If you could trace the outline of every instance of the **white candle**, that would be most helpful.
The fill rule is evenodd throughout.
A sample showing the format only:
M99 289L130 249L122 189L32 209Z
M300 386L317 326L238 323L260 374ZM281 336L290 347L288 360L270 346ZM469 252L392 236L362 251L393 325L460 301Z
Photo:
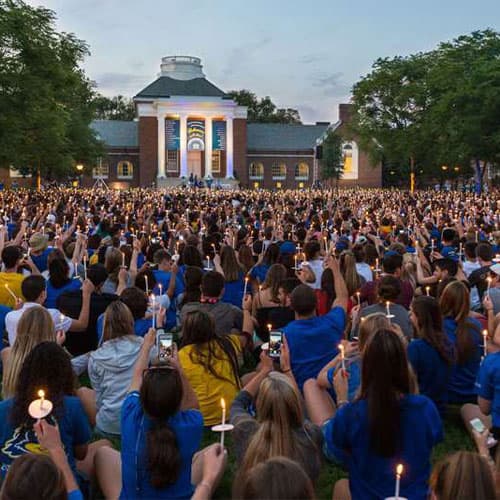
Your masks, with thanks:
M488 330L486 329L482 331L483 339L483 354L485 358L487 355L487 350L488 334Z
M429 296L430 296L430 287L428 286L426 286L426 295Z
M295 268L297 271L298 267L298 256L297 253L294 257L295 263Z
M151 296L152 309L153 313L152 322L152 328L155 329L156 329L156 313L155 300L155 296L153 293Z
M388 318L392 318L395 316L390 313L390 303L388 300L386 303L386 317Z
M40 410L43 410L44 408L43 404L44 402L45 395L43 390L39 390L41 391L38 391L38 395L40 399Z
M226 406L224 398L221 398L222 416L222 424L220 425L224 426L225 425L226 413ZM222 430L221 435L221 441L220 443L223 450L224 448L224 430Z
M149 295L149 293L148 278L146 274L144 277L145 281L146 296L147 295Z
M84 278L86 281L87 277L87 255L84 255L83 259L84 273Z
M345 368L346 370L345 363L345 350L343 344L339 344L339 346L338 347L340 352L341 358L342 375L345 376Z
M162 285L160 282L159 287L159 295L161 296L163 292L162 289Z
M357 292L356 293L358 305L360 305L360 292L359 291Z
M486 278L487 282L487 293L489 297L490 294L490 290L492 278L489 276Z
M206 259L207 257L207 269L210 270L211 268L210 262L210 258L207 254Z
M247 290L249 279L247 275L245 278L244 292L244 296L246 296L247 292Z
M379 260L377 257L375 265L375 269L378 273L379 269Z
M126 267L125 262L125 253L122 252L122 267L124 268Z
M395 494L394 496L396 500L400 498L400 484L401 476L403 472L403 465L399 464L396 469L396 477Z

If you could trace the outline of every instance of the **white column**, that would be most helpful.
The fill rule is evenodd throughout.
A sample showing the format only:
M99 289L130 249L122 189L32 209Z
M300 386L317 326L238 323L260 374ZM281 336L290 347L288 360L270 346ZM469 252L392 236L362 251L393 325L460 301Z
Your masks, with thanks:
M212 177L212 140L213 142L212 135L213 132L212 127L212 117L205 117L205 178Z
M158 121L158 159L157 178L165 178L165 114L160 114L157 119Z
M230 178L234 177L233 154L233 117L227 117L226 120L226 178Z
M180 177L188 177L187 158L187 115L181 113L180 118Z

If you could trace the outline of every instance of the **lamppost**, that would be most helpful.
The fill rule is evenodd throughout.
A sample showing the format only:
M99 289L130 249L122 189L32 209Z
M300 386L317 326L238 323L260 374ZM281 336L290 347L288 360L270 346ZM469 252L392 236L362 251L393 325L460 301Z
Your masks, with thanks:
M441 183L441 190L444 190L444 177L446 170L447 172L448 166L446 165L442 165L441 168L442 172L441 179L440 185Z
M81 187L82 181L82 174L84 169L84 165L82 164L77 164L76 167L77 173L78 171L79 181L79 187Z

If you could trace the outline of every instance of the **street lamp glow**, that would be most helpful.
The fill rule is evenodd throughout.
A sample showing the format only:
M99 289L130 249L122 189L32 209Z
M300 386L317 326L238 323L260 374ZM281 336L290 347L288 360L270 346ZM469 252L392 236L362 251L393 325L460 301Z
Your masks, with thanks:
M76 166L76 170L80 172L83 171L84 168L83 164L77 164Z

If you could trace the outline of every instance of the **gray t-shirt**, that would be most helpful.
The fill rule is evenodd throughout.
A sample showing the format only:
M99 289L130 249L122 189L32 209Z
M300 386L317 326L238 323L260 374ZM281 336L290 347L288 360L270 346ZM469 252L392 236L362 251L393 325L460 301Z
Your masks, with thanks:
M235 331L240 332L242 331L243 321L243 311L237 307L231 304L222 302L218 302L214 304L209 303L189 302L182 307L180 315L181 327L187 314L188 313L194 311L203 311L211 314L214 318L215 322L216 332L218 335L229 334Z
M395 317L390 319L391 323L399 325L403 332L403 333L408 340L412 338L413 332L409 317L409 313L407 309L398 304L391 303L389 307L390 313ZM386 314L387 310L385 304L378 303L363 308L361 311L360 317L365 317L371 314L379 313ZM357 328L353 335L357 336L358 333Z

